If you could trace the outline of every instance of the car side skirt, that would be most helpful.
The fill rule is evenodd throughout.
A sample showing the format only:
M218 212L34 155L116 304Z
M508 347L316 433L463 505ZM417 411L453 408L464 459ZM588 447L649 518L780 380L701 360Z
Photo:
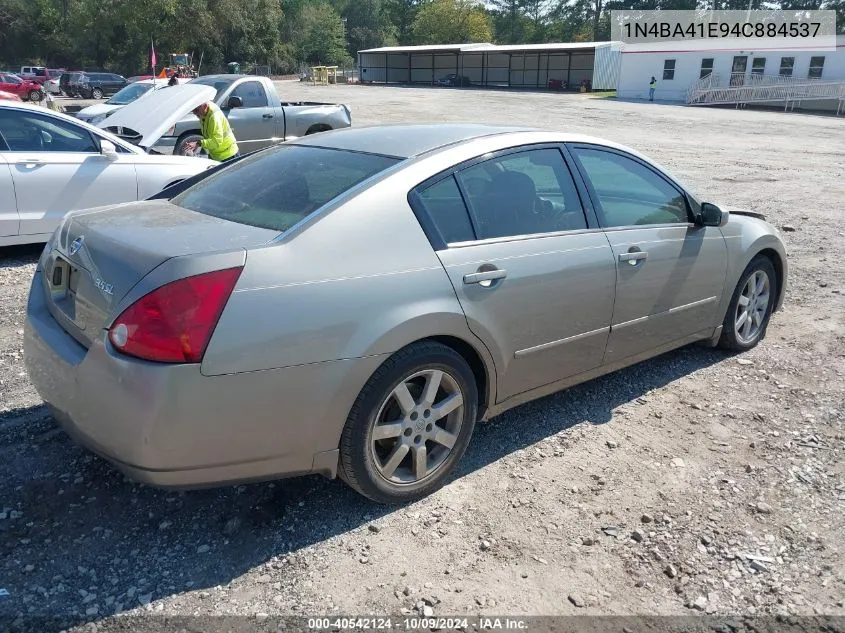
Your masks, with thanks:
M713 339L721 328L708 328L639 354L625 358L610 364L602 366L532 390L514 395L505 400L490 407L483 419L489 419L517 406L555 393L576 385L619 370L692 343Z

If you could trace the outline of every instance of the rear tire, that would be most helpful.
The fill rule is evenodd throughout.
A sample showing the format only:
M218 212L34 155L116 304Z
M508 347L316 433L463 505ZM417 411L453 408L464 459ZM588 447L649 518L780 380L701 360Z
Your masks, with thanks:
M453 349L432 340L413 344L399 351L382 364L365 385L352 408L341 436L339 474L350 487L373 501L384 504L406 503L427 496L444 485L467 448L476 422L478 397L474 376L465 359Z
M98 100L102 99L103 95L103 91L99 88L93 88L91 92L91 98Z
M743 272L735 289L724 320L719 346L726 349L737 351L746 351L752 349L764 338L775 303L778 290L776 272L772 261L764 255L759 255L751 261Z

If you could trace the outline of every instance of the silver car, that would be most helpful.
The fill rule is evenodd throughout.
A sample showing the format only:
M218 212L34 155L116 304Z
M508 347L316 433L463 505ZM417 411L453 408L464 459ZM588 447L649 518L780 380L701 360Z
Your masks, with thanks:
M71 214L44 249L30 291L25 339L26 362L31 379L59 422L74 438L136 480L159 486L193 487L312 473L342 477L352 488L380 503L404 502L430 493L445 483L468 446L475 424L509 408L695 341L742 352L763 339L771 313L782 306L788 271L785 247L776 230L753 212L729 212L697 199L661 168L631 149L589 137L520 129L464 125L363 127L334 131L267 148L182 182L150 200Z

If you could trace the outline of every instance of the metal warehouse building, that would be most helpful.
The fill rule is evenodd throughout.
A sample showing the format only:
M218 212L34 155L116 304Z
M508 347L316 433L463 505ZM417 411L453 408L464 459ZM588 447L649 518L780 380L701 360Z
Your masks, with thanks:
M613 90L617 87L621 48L611 42L586 42L496 46L489 43L376 48L360 51L358 57L361 82L373 83L432 84L435 80L452 73L466 77L476 86L527 88L546 88L557 82L563 82L571 88L577 88L584 79L590 82L594 90Z

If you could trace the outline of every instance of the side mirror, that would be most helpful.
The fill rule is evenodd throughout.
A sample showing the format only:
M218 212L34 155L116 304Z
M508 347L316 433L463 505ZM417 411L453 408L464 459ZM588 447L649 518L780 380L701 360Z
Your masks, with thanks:
M44 145L48 145L52 142L53 138L51 134L45 130L41 130L40 132L43 142Z
M728 212L722 211L719 207L711 203L705 202L701 204L701 209L699 215L699 223L703 226L722 227L727 223L728 217Z
M227 105L228 109L231 109L243 107L243 99L238 96L230 96L228 100Z
M100 150L102 155L109 160L112 161L116 160L118 157L116 146L110 141L106 139L100 139Z

